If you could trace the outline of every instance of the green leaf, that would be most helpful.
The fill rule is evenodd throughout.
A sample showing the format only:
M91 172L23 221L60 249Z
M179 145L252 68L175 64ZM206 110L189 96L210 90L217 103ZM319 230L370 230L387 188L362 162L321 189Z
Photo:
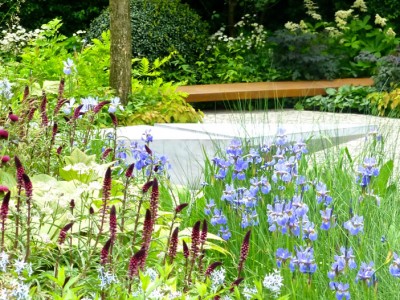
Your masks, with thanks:
M139 271L139 275L142 286L143 291L146 291L149 286L151 282L151 280L149 275L145 275L143 272Z
M0 170L0 184L3 185L7 186L10 190L11 189L16 186L16 183L15 176L8 173L4 171Z
M90 164L95 162L96 155L87 155L83 152L77 148L75 148L72 152L70 156L65 156L64 159L67 165L69 164L71 165L79 163L83 163L86 165L90 165Z
M58 276L57 280L60 287L62 287L64 285L65 281L65 270L64 266L60 266L62 267L59 267L58 272Z
M372 187L375 193L381 197L384 197L386 194L388 182L393 171L393 160L390 160L387 162L381 167L379 175L374 179L372 183Z
M56 95L58 94L59 84L60 84L59 81L53 81L45 80L43 83L42 90L43 90L48 94L52 94Z
M197 282L195 283L197 291L200 297L204 297L206 295L207 291L207 285L204 283L199 281L195 281Z
M333 96L337 94L337 90L334 88L327 88L326 91L327 94L331 96Z

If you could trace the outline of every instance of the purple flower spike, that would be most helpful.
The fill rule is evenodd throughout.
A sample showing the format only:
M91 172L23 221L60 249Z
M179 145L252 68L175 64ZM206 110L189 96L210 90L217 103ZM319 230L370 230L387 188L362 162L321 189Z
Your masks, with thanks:
M8 139L9 135L8 131L4 129L0 129L0 139Z
M250 245L250 240L251 230L249 230L246 234L243 241L240 253L240 257L238 267L238 278L243 268L244 263L248 257Z
M60 232L58 242L61 246L63 244L66 238L67 234L68 231L72 228L73 224L73 222L70 223L64 226Z

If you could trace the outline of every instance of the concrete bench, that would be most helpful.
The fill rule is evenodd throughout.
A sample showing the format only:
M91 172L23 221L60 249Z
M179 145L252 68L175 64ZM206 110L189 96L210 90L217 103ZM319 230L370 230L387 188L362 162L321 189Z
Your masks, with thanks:
M317 81L291 81L269 82L243 83L215 84L183 86L178 87L178 91L185 92L189 94L186 100L189 103L234 100L241 100L273 98L308 97L318 95L322 95L326 94L325 89L330 88L338 88L345 85L362 86L372 86L374 82L371 78L348 78L344 79Z

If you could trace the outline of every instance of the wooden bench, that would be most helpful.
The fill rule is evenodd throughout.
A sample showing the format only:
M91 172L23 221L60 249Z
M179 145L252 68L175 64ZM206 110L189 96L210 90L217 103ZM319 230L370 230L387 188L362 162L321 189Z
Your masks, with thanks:
M362 86L372 86L374 81L370 78L349 78L344 79L317 81L291 81L269 82L243 83L215 84L183 86L178 87L178 91L185 92L189 94L186 100L189 103L234 100L262 99L265 98L273 98L306 97L326 94L325 88L338 88L345 85Z

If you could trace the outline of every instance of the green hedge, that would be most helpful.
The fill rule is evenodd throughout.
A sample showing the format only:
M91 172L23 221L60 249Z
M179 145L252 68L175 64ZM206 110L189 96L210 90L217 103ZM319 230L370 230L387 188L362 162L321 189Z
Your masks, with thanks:
M177 50L181 55L190 60L196 59L206 45L209 34L207 28L207 24L201 20L198 14L191 9L188 5L182 3L178 0L131 0L131 7L132 33L133 55L146 57L151 60L168 55L172 51ZM100 16L93 20L87 35L87 39L97 38L101 36L101 32L109 29L109 10L105 9Z

